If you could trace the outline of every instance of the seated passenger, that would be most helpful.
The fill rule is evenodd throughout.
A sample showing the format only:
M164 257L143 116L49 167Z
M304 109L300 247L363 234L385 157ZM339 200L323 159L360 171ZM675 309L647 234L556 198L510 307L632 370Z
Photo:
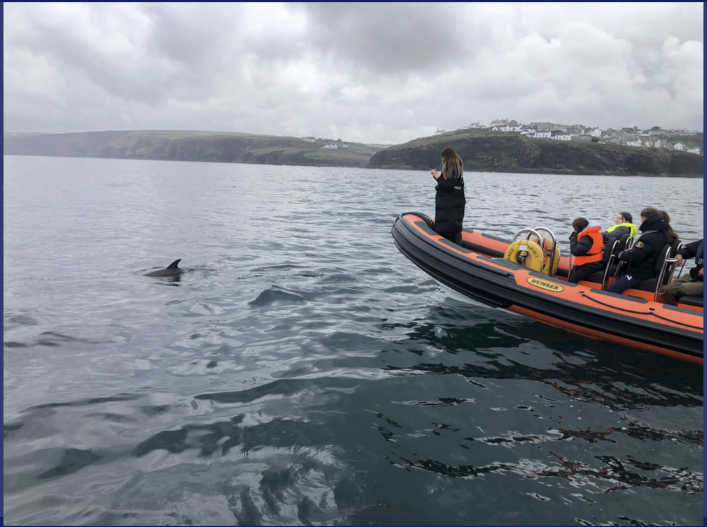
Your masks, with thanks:
M602 233L604 243L613 246L614 242L620 239L624 234L628 234L630 237L634 237L637 232L637 228L632 222L632 215L627 212L620 212L615 219L615 224Z
M629 264L625 274L607 288L607 292L620 293L658 275L653 270L656 261L665 245L670 244L676 239L669 233L669 225L667 221L663 220L656 209L652 207L647 207L641 211L641 223L639 229L643 234L630 250L622 251L618 256L619 260L628 262Z
M604 245L600 232L602 227L595 221L589 221L585 218L576 218L572 224L574 231L570 236L570 251L574 258L574 265L569 274L568 281L572 283L577 283L581 280L585 279L597 271L602 271L604 267L602 263Z
M676 256L679 266L683 259L689 259L694 257L696 261L696 266L690 270L689 274L671 282L668 286L663 294L663 302L672 305L676 305L680 297L688 295L703 296L703 240L701 240L686 245L679 250Z

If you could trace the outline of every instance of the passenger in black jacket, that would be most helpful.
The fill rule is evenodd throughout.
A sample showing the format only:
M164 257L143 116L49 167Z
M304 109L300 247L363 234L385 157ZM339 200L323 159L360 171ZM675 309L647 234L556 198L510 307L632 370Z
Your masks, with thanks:
M696 266L691 269L689 273L670 283L663 294L663 302L672 305L676 305L680 297L688 295L691 296L703 296L703 239L683 246L679 251L676 256L679 266L683 259L689 259L694 257L696 261Z
M464 192L463 163L461 159L452 147L447 147L442 150L442 174L431 168L431 173L437 182L435 201L435 222L434 231L461 247L462 235L462 226L465 210L466 201Z
M641 211L641 223L639 230L643 233L630 250L621 252L618 257L621 261L627 261L629 265L624 276L621 277L606 290L609 292L620 293L645 281L655 276L654 265L664 246L671 243L675 240L669 233L669 223L662 219L655 208L649 207Z

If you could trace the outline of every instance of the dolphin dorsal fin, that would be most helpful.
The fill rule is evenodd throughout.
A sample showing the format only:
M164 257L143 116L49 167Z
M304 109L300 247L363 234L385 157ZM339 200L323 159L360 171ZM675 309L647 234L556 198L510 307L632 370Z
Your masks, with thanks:
M179 268L178 265L178 264L181 260L182 259L177 259L179 260L176 260L166 268L169 269L175 269Z

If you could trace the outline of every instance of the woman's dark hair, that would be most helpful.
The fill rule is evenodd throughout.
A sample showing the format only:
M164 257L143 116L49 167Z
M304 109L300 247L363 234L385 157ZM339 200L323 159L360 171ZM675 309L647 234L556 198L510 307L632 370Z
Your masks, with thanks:
M658 210L657 213L661 218L661 219L666 221L666 222L670 223L670 217L666 211ZM677 233L673 230L672 226L669 225L668 229L668 233L676 239L676 240L679 239Z
M632 216L630 213L626 212L620 212L620 213L626 222L630 223L634 222L632 220Z
M443 149L441 153L442 159L442 174L446 177L452 177L454 168L456 170L456 176L463 179L463 161L453 148L448 146Z
M581 217L574 220L573 219L572 226L574 230L578 235L582 230L586 229L589 224L589 221L585 218Z

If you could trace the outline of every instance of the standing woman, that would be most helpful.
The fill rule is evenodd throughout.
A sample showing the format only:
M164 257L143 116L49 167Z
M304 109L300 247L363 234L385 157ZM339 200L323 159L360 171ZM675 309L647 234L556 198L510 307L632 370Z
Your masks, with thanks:
M466 200L464 191L463 168L463 161L452 147L446 147L441 151L442 161L442 170L441 174L434 169L430 170L437 183L435 201L435 223L434 230L445 238L460 246L462 241L462 224L464 216Z

